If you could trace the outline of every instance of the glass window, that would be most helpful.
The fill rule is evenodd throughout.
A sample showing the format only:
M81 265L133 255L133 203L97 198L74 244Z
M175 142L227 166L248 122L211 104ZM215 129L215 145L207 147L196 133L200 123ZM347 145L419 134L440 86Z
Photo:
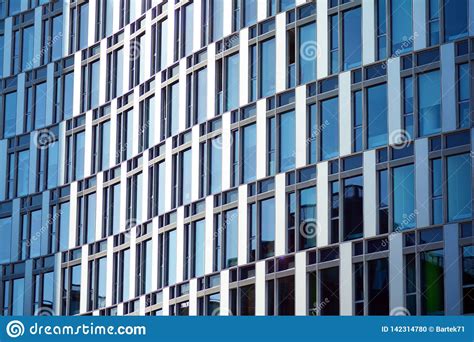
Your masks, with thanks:
M52 25L51 48L51 55L52 61L58 60L58 59L62 57L62 52L63 47L62 43L63 37L63 16L61 15L57 15L59 16L55 16L52 20Z
M390 10L392 25L391 44L392 42L391 54L398 56L406 52L411 51L413 44L412 12L412 0L392 0Z
M85 3L79 7L79 49L87 48L88 44L88 15L89 3Z
M316 78L316 59L317 55L316 32L316 24L317 23L313 22L300 27L298 33L299 31L299 69L299 78L300 84L308 83Z
M339 70L339 55L338 57L339 51L339 26L338 15L336 14L331 16L330 17L330 74L337 73Z
M259 202L260 206L260 220L259 224L260 228L259 255L260 259L264 259L273 256L275 251L275 198L268 198L270 199L263 200Z
M413 96L414 92L413 87L413 79L411 76L403 79L403 114L404 118L403 120L403 124L406 134L406 136L410 139L414 138L413 117Z
M419 92L418 90L419 100L418 110L419 114L419 135L424 136L434 134L440 132L441 124L441 94L440 71L436 70L425 73L419 75L418 82Z
M6 138L14 136L16 133L16 123L17 101L17 92L12 92L4 95L4 126L3 137Z
M468 0L459 0L453 1L447 0L443 0L444 4L444 16L445 18L444 23L445 37L445 41L452 41L468 35L468 16L469 12L468 7Z
M194 230L195 228L194 235L194 249L195 253L194 266L194 276L197 277L204 275L204 270L205 250L206 246L205 245L205 220L200 220L195 223Z
M239 288L240 296L240 310L239 314L242 316L248 316L255 315L255 286L256 285L252 284L251 285L243 286Z
M33 68L34 62L33 58L34 38L34 26L31 26L27 27L22 30L23 34L22 49L22 70L25 70Z
M321 160L326 160L338 156L339 152L339 129L338 98L336 97L331 99L322 101L321 104L321 109L320 132L321 139L320 150Z
M210 0L211 4L212 12L211 16L212 36L212 41L215 41L219 39L223 36L223 21L224 5L224 1L222 0Z
M442 188L443 188L442 165L442 158L439 158L431 160L431 182L432 204L431 208L432 212L432 224L441 224L444 222L443 217L443 193Z
M184 7L184 18L183 22L184 26L182 31L184 35L184 43L183 41L184 47L184 54L182 55L186 56L190 54L193 50L193 33L194 29L193 24L193 3L190 3Z
M317 163L317 145L316 147L318 134L317 115L317 106L318 105L314 104L309 106L308 121L308 134L307 132L308 137L307 141L308 149L308 159L310 164Z
M256 23L257 19L257 0L243 0L243 13L244 27L252 25Z
M379 85L367 88L367 106L368 144L368 148L371 149L379 146L386 145L388 140L387 131L387 90L386 83Z
M471 79L469 71L469 63L464 63L457 66L458 88L458 126L461 128L465 128L470 127L470 121L471 123L470 114L469 104L470 96L470 81Z
M214 194L221 191L222 175L222 148L223 144L222 139L222 135L211 140L210 149L210 193Z
M74 74L75 73L71 72L64 76L64 81L63 104L63 117L64 119L68 119L72 117L73 107L74 82Z
M225 90L225 111L227 111L238 107L239 103L239 79L240 75L239 66L239 54L235 54L226 58L226 63Z
M242 152L242 167L243 175L242 179L243 183L247 183L253 181L256 176L256 124L250 124L252 125L245 126L242 130L242 146L243 144Z
M378 187L379 214L378 220L379 226L379 234L383 234L388 232L389 207L388 180L388 170L380 170L378 173L379 178Z
M171 285L176 283L176 248L177 244L176 235L176 230L173 230L166 233L165 232L166 254L166 259L167 263L166 268L166 285Z
M359 90L353 93L353 146L354 152L362 151L363 147L363 116L362 91Z
M443 249L430 251L420 253L421 272L421 315L444 315L444 260Z
M463 267L462 280L463 294L462 292L463 308L463 314L469 314L474 313L474 246L467 246L463 248L463 256L462 263Z
M197 82L196 87L197 85L197 92L195 100L196 102L196 108L197 122L200 123L204 122L207 118L207 85L208 81L207 76L207 67L199 70L196 74Z
M279 115L279 135L280 139L279 144L279 163L280 161L279 170L280 172L284 172L294 168L295 164L295 152L296 154L295 145L296 136L295 117L295 111L291 111Z
M357 7L357 8L343 12L343 17L343 62L343 66L344 70L346 70L357 67L361 65L362 48L361 19L361 7Z
M377 0L376 5L377 11L376 16L377 14L377 59L380 60L385 59L387 55L387 27L386 12L387 0Z
M275 44L275 40L276 39L272 38L261 43L260 48L260 88L260 96L261 98L269 96L275 93L276 62L275 58L276 56Z
M224 216L224 220L222 223L222 229L225 235L225 258L224 256L225 264L225 268L228 268L237 265L238 249L237 243L238 239L238 209L233 209L225 212Z
M0 236L3 236L0 240L0 263L5 264L11 262L11 248L13 244L11 240L12 234L12 221L11 217L0 218Z
M320 315L339 315L340 310L339 306L339 267L333 267L320 270L319 274L320 276L320 292L319 303L327 303L324 306L320 305Z
M363 233L363 177L360 176L349 178L344 180L344 220L343 218L344 226L344 241L362 237Z
M294 276L286 276L288 277L278 278L277 280L278 302L278 312L277 310L278 315L283 316L287 315L291 316L295 314L295 283Z
M467 219L472 219L471 198L471 185L472 179L471 156L468 154L461 154L459 155L451 156L447 158L447 170L448 212L448 221L455 221Z
M410 165L401 166L393 169L393 180L392 184L393 194L393 230L396 231L415 227L416 220L416 216L414 204L415 203L414 182L414 167L411 163Z
M405 280L406 302L406 307L408 311L409 311L411 315L416 315L417 311L417 287L416 258L416 254L407 254L405 258Z
M28 193L29 167L29 150L25 150L18 153L18 163L17 186L17 191L16 196L19 197L29 194Z
M384 259L371 260L367 263L368 269L368 315L389 315L389 278L388 259Z
M170 91L168 100L169 106L169 121L170 119L169 126L170 136L174 135L178 132L179 124L179 83L177 82L170 86Z
M304 249L311 248L316 246L316 239L318 226L317 222L316 201L316 187L312 187L300 190L299 195L299 248Z
M23 315L24 311L24 295L25 297L24 288L24 278L21 278L13 280L12 302L12 308L11 312L13 316L19 316Z

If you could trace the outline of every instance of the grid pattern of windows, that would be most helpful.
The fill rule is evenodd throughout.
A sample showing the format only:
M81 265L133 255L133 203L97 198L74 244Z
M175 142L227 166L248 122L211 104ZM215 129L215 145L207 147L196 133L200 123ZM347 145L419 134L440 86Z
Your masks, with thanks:
M66 315L86 314L211 315L231 313L241 315L330 315L388 315L395 306L403 306L413 315L473 314L473 130L473 65L474 41L468 24L472 3L467 0L426 0L424 10L417 0L329 0L327 8L311 2L288 0L149 0L0 1L0 159L5 161L0 170L0 315L35 315L43 309ZM393 279L394 266L401 271L397 281ZM393 254L403 265L391 265Z

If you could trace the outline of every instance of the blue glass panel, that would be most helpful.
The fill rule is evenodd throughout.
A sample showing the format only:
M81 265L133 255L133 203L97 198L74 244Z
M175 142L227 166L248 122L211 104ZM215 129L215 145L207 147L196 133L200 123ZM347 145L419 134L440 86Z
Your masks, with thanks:
M387 144L387 88L385 83L380 85L374 86L367 89L367 102L368 124L368 149Z
M468 16L469 12L468 7L468 0L444 0L444 13L445 23L444 27L445 31L445 40L450 41L455 40L468 35Z
M291 111L280 115L279 129L280 133L280 172L284 172L295 167L295 154L296 153L295 146L296 133L295 120L295 111Z
M170 106L169 118L170 122L169 126L170 128L170 135L173 135L177 133L179 128L179 82L177 82L172 85L171 84L170 90L168 102L169 102Z
M357 7L357 8L343 12L343 37L344 41L343 58L343 64L344 70L346 70L357 67L361 65L362 46L361 29L361 7Z
M415 227L416 221L416 216L414 204L415 203L414 182L414 167L411 163L410 165L401 166L393 169L393 227L394 231L398 231Z
M9 263L11 259L10 258L10 253L12 244L11 241L11 228L12 222L11 217L6 217L4 218L0 218L0 236L3 236L0 240L0 263L4 264L5 263Z
M420 136L424 136L440 132L441 122L441 95L440 72L439 70L433 71L421 74L418 79L419 92L419 130Z
M192 162L192 158L191 149L187 149L189 150L184 151L182 155L182 200L183 204L188 204L191 200L191 196Z
M392 55L400 56L399 55L412 50L413 42L413 34L412 11L412 0L392 0L391 5L392 33L392 47L391 51Z
M264 200L260 202L260 227L261 231L260 252L260 257L261 259L273 256L274 255L275 241L275 198L269 198L271 199Z
M205 246L205 220L200 220L195 223L195 276L198 277L204 275Z
M321 146L321 159L324 160L329 159L335 157L339 154L339 127L338 102L338 97L327 100L321 102L321 120L320 124Z
M221 192L222 168L222 149L223 147L222 136L214 138L211 142L210 153L210 187L211 193Z
M242 133L242 141L243 147L242 154L243 182L247 183L255 179L256 173L256 124L252 124L247 126L243 128Z
M226 75L225 82L226 80L225 95L225 111L238 107L239 103L239 78L240 74L239 67L239 54L235 54L226 58Z
M462 154L460 155L451 156L447 158L447 173L448 177L447 181L448 201L448 221L455 221L467 219L472 219L471 194L472 173L471 164L471 156L468 154Z
M261 82L260 87L260 97L266 97L274 94L275 92L276 63L275 60L276 53L275 46L275 40L276 39L272 38L261 43L260 50L260 78Z
M15 135L16 131L16 123L17 101L17 92L12 92L5 95L4 100L5 101L4 106L4 138L11 137Z
M208 84L207 75L207 68L202 68L204 69L199 70L196 75L197 79L197 94L196 101L197 117L198 123L204 122L207 118L207 82Z
M316 59L317 55L316 32L316 23L311 23L300 27L299 30L299 64L300 68L299 73L299 78L300 84L306 83L316 79Z
M237 240L238 242L238 209L234 209L226 212L224 217L223 228L225 232L225 267L227 268L232 266L237 265L238 249Z
M167 249L168 255L167 262L168 260L167 269L167 278L168 282L167 283L168 285L176 283L176 253L177 245L176 234L176 230L172 230L166 234L167 241Z

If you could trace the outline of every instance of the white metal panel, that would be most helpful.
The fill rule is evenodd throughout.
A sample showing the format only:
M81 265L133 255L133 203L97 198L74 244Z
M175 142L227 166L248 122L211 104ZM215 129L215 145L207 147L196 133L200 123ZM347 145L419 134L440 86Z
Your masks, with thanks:
M430 171L428 155L429 149L429 142L427 138L415 140L415 179L416 189L415 193L416 203L416 227L425 227L430 225L430 176Z
M328 0L319 0L316 2L317 10L317 40L318 50L317 73L317 78L320 79L326 77L328 74L329 66L328 53L329 49L328 34Z
M374 29L375 19L375 0L362 0L362 40L363 44L362 55L362 61L364 65L372 63L375 61L376 52L376 46Z
M339 248L340 258L340 314L343 316L348 316L353 315L353 285L352 254L352 242L345 242L340 244Z
M351 154L352 150L352 121L351 116L352 112L351 99L351 72L347 71L339 74L339 112L340 118L339 131L339 135L340 155L345 156Z
M295 284L295 315L299 316L303 316L307 314L307 300L306 261L306 252L302 251L295 254L295 278L294 276Z
M238 205L238 265L243 265L247 263L248 259L248 250L247 246L248 238L247 213L247 185L245 184L238 187L239 194Z
M389 144L395 144L401 138L405 136L406 132L402 131L402 127L401 122L402 122L401 105L401 91L400 68L400 57L387 60L387 92L388 114L388 122ZM397 97L393 95L397 93Z
M257 102L257 107L256 138L256 175L257 179L264 178L267 174L267 155L266 151L267 147L267 128L266 105L266 99L262 99Z
M286 211L286 204L285 173L275 175L275 212L276 216L275 227L275 256L286 255L286 221L285 217Z
M316 234L317 244L318 247L322 247L328 245L329 241L329 236L328 213L329 208L328 203L329 196L328 179L328 163L329 162L325 161L317 164L317 230Z
M363 208L364 230L364 238L372 237L377 235L377 208L376 204L377 194L376 179L377 181L376 164L376 150L365 151L363 155L363 173L364 199Z
M295 164L296 168L302 167L306 165L307 157L307 152L309 140L308 140L306 132L308 131L307 122L306 90L306 86L304 85L295 88L295 127L296 131L295 138L296 136L295 147Z

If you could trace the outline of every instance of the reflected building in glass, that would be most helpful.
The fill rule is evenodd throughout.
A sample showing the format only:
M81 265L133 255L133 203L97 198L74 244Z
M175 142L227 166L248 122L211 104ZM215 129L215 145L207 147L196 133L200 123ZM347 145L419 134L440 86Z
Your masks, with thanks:
M62 1L32 0L0 0L0 161L0 315L300 315L457 315L474 313L473 175L474 99L474 0L142 0L84 0Z

